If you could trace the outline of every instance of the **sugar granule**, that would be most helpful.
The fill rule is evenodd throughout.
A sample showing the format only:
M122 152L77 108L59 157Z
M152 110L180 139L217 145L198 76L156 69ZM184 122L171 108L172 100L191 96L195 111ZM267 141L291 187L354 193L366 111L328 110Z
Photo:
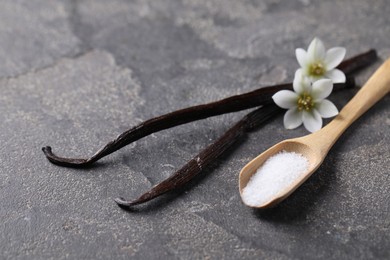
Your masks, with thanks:
M267 159L265 162L250 179L248 183L242 192L242 199L247 205L254 206L260 206L268 202L277 195L280 191L289 186L296 181L296 179L306 172L309 166L309 162L306 157L298 153L292 152L282 151Z

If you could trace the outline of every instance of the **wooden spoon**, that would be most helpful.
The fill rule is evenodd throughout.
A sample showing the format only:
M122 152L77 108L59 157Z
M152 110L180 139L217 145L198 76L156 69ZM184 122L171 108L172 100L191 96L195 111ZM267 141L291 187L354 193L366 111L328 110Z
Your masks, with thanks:
M353 98L329 124L320 130L311 134L299 138L289 139L281 142L273 146L249 162L241 171L239 177L239 188L241 197L244 189L252 176L261 165L270 157L282 151L293 152L299 153L306 157L309 162L308 170L304 173L291 184L287 185L268 201L256 206L246 204L244 200L244 204L251 207L260 208L266 208L274 205L285 199L295 190L319 168L330 149L346 129L372 106L390 91L390 59L388 59L371 77Z

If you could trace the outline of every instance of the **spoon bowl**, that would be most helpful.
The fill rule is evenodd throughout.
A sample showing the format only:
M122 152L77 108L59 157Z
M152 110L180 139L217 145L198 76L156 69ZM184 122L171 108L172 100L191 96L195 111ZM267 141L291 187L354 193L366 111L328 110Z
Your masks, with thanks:
M320 149L314 149L310 145L306 144L307 139L301 138L296 138L294 139L289 139L281 142L273 146L255 158L244 167L241 171L239 181L239 188L241 196L244 189L248 183L251 177L256 173L257 169L261 167L265 162L269 158L275 155L280 152L284 151L289 152L294 152L300 154L308 160L308 166L307 171L299 175L301 176L295 179L294 182L289 184L285 189L281 191L274 197L270 200L261 204L255 206L259 208L264 208L271 207L275 205L283 200L287 197L301 185L306 179L310 177L313 172L320 166L324 158L320 156Z
M256 208L265 208L273 206L285 199L313 174L320 166L324 160L330 149L346 129L358 118L390 91L390 58L382 65L359 91L355 96L328 125L316 132L302 137L285 140L273 146L249 162L241 171L239 177L239 191L244 203L248 206ZM274 194L271 198L260 204L256 205L248 205L243 198L243 191L252 177L261 166L272 156L282 151L298 153L306 158L308 162L308 166L305 172L300 173L298 177L291 182L286 184L281 190Z

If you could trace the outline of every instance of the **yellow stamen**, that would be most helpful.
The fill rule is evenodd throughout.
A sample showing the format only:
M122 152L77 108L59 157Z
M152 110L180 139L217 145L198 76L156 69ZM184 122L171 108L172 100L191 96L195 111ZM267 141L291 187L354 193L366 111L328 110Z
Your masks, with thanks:
M304 110L309 111L314 107L314 102L312 98L309 94L305 93L304 93L299 97L298 102L298 110L300 111Z
M322 76L326 71L324 65L322 63L318 62L314 63L313 62L310 66L309 71L310 75L318 76Z

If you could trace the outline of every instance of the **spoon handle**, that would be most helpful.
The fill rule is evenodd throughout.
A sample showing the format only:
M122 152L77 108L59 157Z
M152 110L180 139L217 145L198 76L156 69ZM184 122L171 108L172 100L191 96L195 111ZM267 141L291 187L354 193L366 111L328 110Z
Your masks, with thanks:
M320 142L318 147L322 147L321 151L325 156L329 150L347 128L377 102L390 92L390 59L387 59L369 79L366 83L350 101L345 106L335 118L326 126L317 132L313 133L310 141Z

